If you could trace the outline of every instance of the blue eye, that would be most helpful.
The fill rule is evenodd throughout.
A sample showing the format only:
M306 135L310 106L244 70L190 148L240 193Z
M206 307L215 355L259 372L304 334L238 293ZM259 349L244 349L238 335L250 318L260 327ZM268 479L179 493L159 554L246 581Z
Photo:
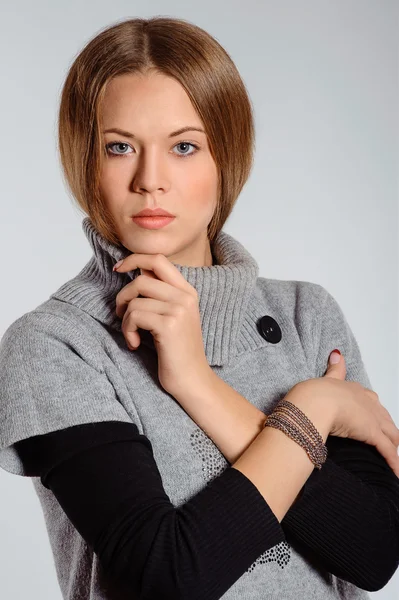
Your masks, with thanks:
M120 153L111 151L112 146L122 146L130 148L132 147L126 142L115 141L109 143L105 146L107 154L110 156L125 156L132 153L130 152L126 152ZM196 145L188 142L182 141L175 145L178 146L192 146L196 151L189 153L186 152L181 154L176 155L183 158L193 156L200 148Z
M189 153L180 154L179 156L185 157L186 156L191 156L195 154L199 149L200 148L196 145L188 142L186 142L182 141L184 142L180 142L175 146L181 146L183 145L187 146L191 146L195 148L195 151L188 154Z
M128 144L124 142L111 142L106 145L106 149L108 154L114 156L123 156L127 153L118 154L120 153L110 152L110 148L113 146L126 146L130 147L129 144Z

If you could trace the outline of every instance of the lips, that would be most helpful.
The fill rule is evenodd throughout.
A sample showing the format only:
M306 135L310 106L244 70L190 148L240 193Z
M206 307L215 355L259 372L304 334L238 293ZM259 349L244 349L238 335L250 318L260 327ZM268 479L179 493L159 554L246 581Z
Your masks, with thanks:
M132 218L133 222L143 228L148 229L159 229L167 225L173 221L175 217L156 216L144 217L140 216L136 216Z
M163 209L155 209L153 210L149 209L145 209L134 215L133 214L133 218L146 217L172 217L175 216L171 214L167 211Z

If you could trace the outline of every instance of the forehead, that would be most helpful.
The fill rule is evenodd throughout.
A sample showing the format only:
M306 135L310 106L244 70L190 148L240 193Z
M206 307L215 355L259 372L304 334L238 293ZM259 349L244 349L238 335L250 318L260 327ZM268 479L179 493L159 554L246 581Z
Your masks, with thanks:
M195 110L188 95L182 85L174 79L163 74L153 73L149 75L126 74L116 77L108 83L102 106L101 117L105 127L126 127L136 131L141 128L165 129L166 135L174 128L188 124L203 126L202 122Z

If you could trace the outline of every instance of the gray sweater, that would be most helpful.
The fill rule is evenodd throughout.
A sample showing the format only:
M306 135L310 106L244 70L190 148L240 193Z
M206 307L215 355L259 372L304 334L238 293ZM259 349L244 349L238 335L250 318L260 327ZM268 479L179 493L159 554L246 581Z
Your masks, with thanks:
M83 230L93 250L93 256L78 274L64 284L44 302L12 323L5 332L0 344L0 466L11 473L24 476L24 469L14 445L17 441L80 424L111 420L133 423L150 439L165 490L175 507L181 506L216 478L221 477L229 465L216 446L171 396L164 392L157 379L157 360L151 334L140 329L141 345L135 352L128 351L115 310L115 296L137 273L120 274L111 270L116 261L130 254L128 250L109 243L94 228L88 217L83 220ZM258 263L236 239L221 231L212 250L217 264L203 267L176 266L198 293L204 346L208 362L216 374L267 415L279 401L298 381L321 376L325 373L329 352L338 347L346 358L348 380L354 380L371 389L356 340L339 306L330 293L319 284L302 281L287 281L258 277ZM317 568L283 537L282 541L262 553L221 597L230 600L368 598L367 592L321 568ZM35 477L33 483L42 507L63 598L73 600L110 600L102 586L99 559L74 527L50 491ZM290 523L288 515L281 525Z

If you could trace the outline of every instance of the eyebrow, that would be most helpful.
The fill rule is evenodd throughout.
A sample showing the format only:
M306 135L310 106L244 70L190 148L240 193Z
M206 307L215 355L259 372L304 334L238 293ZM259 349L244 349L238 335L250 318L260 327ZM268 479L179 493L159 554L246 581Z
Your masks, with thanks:
M202 128L191 126L186 126L171 133L167 136L170 138L177 136L187 131L198 131L204 133L206 132ZM128 138L135 139L136 136L132 133L118 128L110 128L102 132L105 133L116 133L123 136Z

